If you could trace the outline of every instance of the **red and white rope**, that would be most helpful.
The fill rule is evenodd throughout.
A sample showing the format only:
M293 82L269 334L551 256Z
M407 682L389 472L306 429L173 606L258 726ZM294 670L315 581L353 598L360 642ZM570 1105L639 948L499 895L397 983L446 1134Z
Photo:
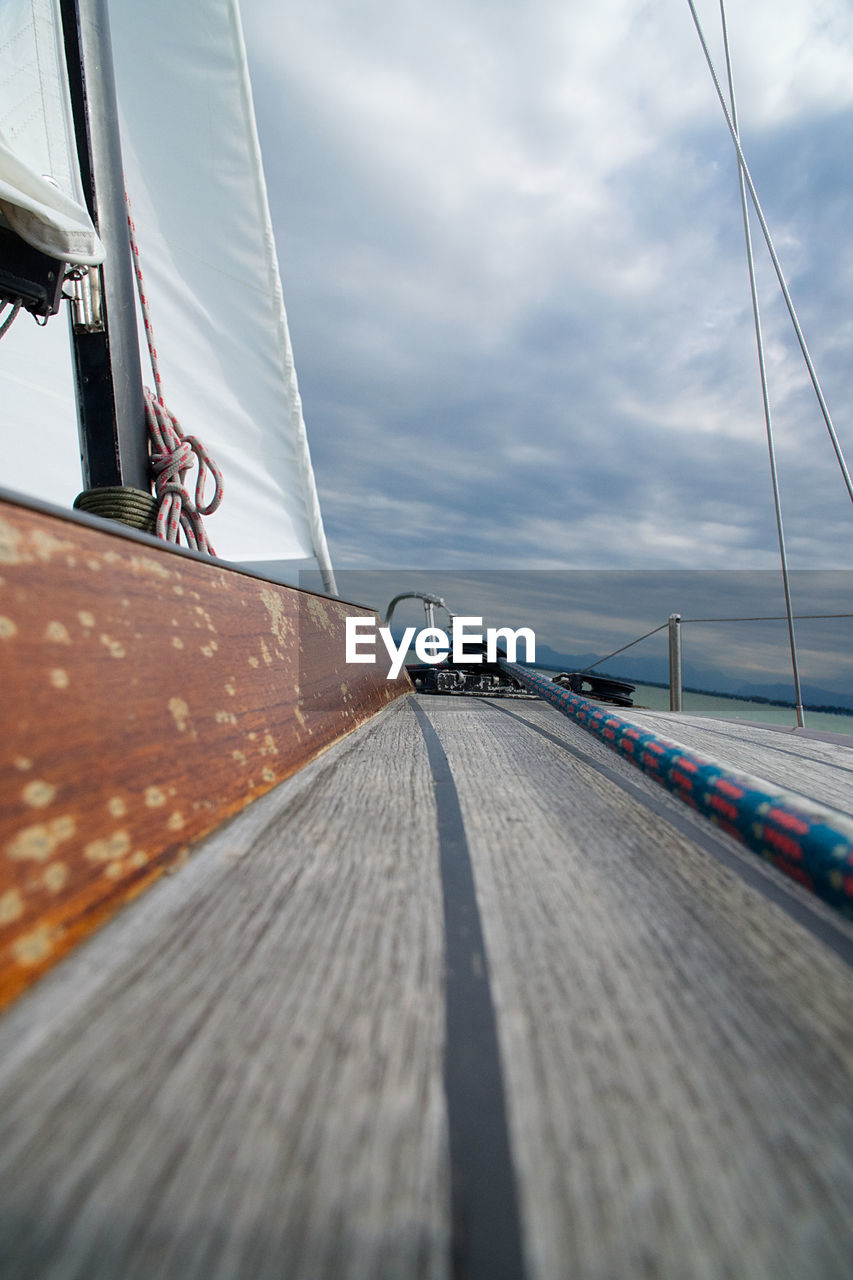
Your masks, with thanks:
M216 510L222 500L222 478L218 468L197 438L184 435L177 421L163 403L146 387L144 391L155 493L159 501L156 530L157 536L164 540L177 543L182 528L188 546L211 555L215 554L206 534L202 518ZM184 487L185 478L195 462L198 468L193 501ZM208 503L204 502L204 490L208 474L214 479L214 492Z
M207 537L202 517L213 513L221 503L223 491L222 474L197 437L185 436L175 416L168 410L163 397L162 379L141 266L135 227L127 200L127 215L136 281L155 387L155 391L144 388L147 427L155 494L159 503L156 529L157 537L178 544L182 529L188 546L211 555L215 553ZM184 481L195 463L197 467L194 500L189 497ZM208 502L203 499L208 474L214 481L214 493Z

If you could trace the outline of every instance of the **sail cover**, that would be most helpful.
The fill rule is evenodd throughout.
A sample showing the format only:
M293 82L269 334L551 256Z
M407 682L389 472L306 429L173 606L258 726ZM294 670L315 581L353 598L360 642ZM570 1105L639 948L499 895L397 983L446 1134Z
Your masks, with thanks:
M110 0L109 8L125 174L167 404L186 434L199 437L224 473L225 495L221 508L207 520L208 534L219 556L232 560L285 560L330 566L295 373L261 162L237 0ZM32 341L18 331L28 318L20 319L0 345L0 393L9 344ZM16 487L56 500L56 485L44 493L38 473ZM80 487L79 476L69 478L64 500L68 505Z
M93 264L103 260L103 250L86 208L77 160L59 13L59 0L2 0L0 7L0 213L22 239L48 256L72 263Z

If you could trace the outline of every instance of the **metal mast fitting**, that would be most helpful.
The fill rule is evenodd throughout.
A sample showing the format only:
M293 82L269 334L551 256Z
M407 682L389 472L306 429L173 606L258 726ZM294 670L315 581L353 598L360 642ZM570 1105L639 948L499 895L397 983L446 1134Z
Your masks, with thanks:
M89 268L78 295L83 311L78 307L72 319L72 336L78 395L78 412L84 485L90 489L124 485L150 494L147 436L137 332L134 287L127 220L107 0L60 0L73 115L80 168L88 209L106 251L105 269Z

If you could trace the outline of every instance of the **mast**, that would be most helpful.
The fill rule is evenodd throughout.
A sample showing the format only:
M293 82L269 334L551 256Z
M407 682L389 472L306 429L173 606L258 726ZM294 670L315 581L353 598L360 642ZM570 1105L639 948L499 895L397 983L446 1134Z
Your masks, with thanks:
M72 311L72 334L84 487L94 489L120 485L150 492L147 438L130 243L128 231L107 0L60 0L75 133L80 167L88 209L106 250L105 268L88 267Z

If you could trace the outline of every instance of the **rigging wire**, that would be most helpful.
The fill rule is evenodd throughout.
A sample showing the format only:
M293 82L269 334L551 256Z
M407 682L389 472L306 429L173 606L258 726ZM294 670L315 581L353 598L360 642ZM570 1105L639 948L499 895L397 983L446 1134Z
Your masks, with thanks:
M793 678L797 724L804 727L805 719L798 664L792 603L779 483L778 479L761 320L746 188L742 166L738 162L738 181L742 213L757 350L778 539ZM724 0L719 0L731 112L735 142L740 140L732 65Z
M681 618L682 625L690 623L713 623L779 621L787 621L787 615L765 615L750 617ZM627 644L597 659L591 664L576 673L582 675L592 671L593 669L644 640L669 627L668 621L631 641ZM804 614L794 615L795 620L809 620L846 619L853 618L853 614L845 613L833 613L831 614Z
M665 622L659 626L603 657L597 659L591 664L576 674L584 674L591 671L595 667L601 664L643 640L655 634L668 627L669 623Z
M736 151L741 171L750 195L798 341L851 501L853 501L853 484L811 356L775 248L769 228L734 125L706 42L704 32L695 7L694 0L687 0L702 48Z
M10 312L0 324L0 339L8 332L21 310L23 302L19 299L13 303L5 301L0 302L0 317L8 304L12 307Z
M682 618L682 624L693 623L742 622L775 621L786 621L786 615L776 615L772 616L738 617L716 618ZM848 619L853 618L853 614L847 613L831 613L833 614L794 615L795 620L823 620Z

